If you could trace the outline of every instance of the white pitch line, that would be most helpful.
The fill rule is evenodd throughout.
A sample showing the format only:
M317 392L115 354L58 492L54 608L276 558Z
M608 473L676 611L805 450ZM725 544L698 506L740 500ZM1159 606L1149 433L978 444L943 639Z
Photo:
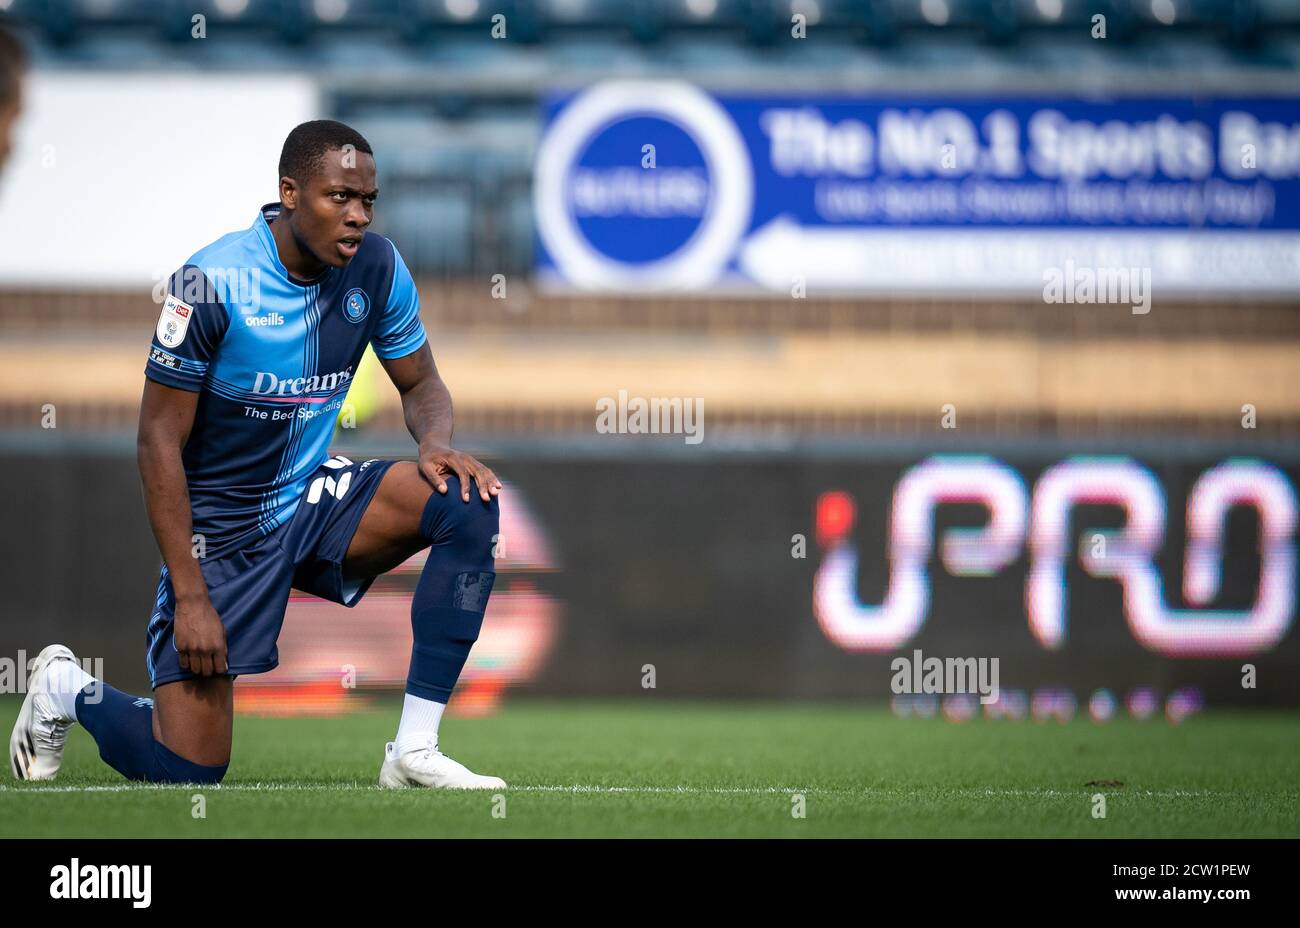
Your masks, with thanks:
M23 793L95 793L188 791L205 790L215 792L333 792L344 790L363 792L392 792L374 785L350 784L309 784L271 783L218 785L196 784L123 784L95 786L20 786L0 785L0 792ZM768 787L746 788L600 786L581 785L531 785L505 788L510 792L594 794L675 794L692 795L699 794L738 795L831 793L838 791L808 789ZM855 791L839 791L850 795Z
M904 789L866 788L854 789L779 787L689 787L566 785L528 785L505 788L508 793L546 793L588 795L803 795L892 799L963 797L972 798L1073 798L1107 788L1115 795L1148 798L1198 798L1243 796L1244 792L1203 790L1126 790L1119 788L1081 786L1073 790L969 788L944 789L932 795ZM345 790L360 792L390 792L377 786L352 782L336 784L263 783L218 785L196 784L122 784L91 786L22 786L0 785L0 793L35 793L210 792L336 792Z

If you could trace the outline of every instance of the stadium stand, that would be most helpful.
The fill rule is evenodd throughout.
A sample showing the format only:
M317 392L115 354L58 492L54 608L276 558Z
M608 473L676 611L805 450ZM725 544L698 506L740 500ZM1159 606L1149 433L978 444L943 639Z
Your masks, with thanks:
M1290 87L1300 66L1300 5L1282 0L749 0L622 2L615 0L364 0L156 2L145 0L12 0L6 12L33 43L36 66L118 73L170 69L292 69L319 76L329 113L356 126L376 148L384 199L375 228L397 241L420 283L426 325L438 333L437 356L457 396L461 428L473 432L543 432L590 428L592 375L600 372L605 340L636 333L637 349L619 354L610 382L692 394L707 368L711 420L724 428L785 433L932 430L938 406L960 391L973 429L1003 433L1130 431L1226 434L1238 428L1239 395L1275 412L1259 428L1274 437L1300 433L1300 403L1293 390L1300 315L1290 302L1214 300L1167 302L1137 326L1123 305L1072 312L1021 300L933 298L787 300L741 296L651 298L541 293L524 283L533 263L531 172L544 90L609 75L679 77L723 88L777 86L865 90L1036 86L1083 92L1209 87L1244 93ZM134 293L22 290L0 294L6 338L0 349L0 426L31 426L39 416L32 402L60 400L67 419L107 429L133 426L139 389L141 345L157 309ZM815 50L773 40L796 12L834 36ZM78 377L55 376L45 359L66 336L88 345ZM495 387L491 371L503 365L537 389L508 397ZM1105 13L1117 42L1091 43L1083 34L1096 11ZM400 411L390 397L371 427L400 430ZM507 300L492 299L488 279L499 272L515 280ZM189 42L195 10L221 42ZM489 37L492 15L507 16L509 48ZM98 383L99 399L85 402L82 380Z

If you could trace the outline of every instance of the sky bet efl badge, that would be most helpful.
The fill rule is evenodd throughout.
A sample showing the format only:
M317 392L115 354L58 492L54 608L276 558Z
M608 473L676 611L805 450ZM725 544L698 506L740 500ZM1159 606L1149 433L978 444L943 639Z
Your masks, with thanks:
M156 331L159 341L166 347L176 347L184 340L193 311L191 306L181 301L172 295L168 295L164 303Z

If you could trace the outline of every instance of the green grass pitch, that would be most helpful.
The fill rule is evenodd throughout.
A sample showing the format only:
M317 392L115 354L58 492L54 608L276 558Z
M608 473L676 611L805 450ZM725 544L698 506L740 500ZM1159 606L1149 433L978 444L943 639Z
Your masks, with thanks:
M1053 723L896 719L883 707L672 702L649 696L630 702L509 701L498 716L482 720L447 719L441 732L444 749L476 770L502 776L509 784L504 805L490 794L380 790L374 786L384 745L396 724L399 702L386 699L347 717L332 719L237 718L233 767L221 787L129 785L99 761L92 739L75 727L58 780L23 785L8 778L0 791L0 836L360 837L519 836L1014 836L1300 836L1300 714L1207 712L1174 727L1161 720ZM0 700L0 722L12 724L19 701ZM1106 818L1093 818L1093 795L1106 795ZM207 817L194 818L195 794L203 794ZM805 816L795 818L796 794L802 794ZM1123 785L1088 786L1094 780L1118 781Z

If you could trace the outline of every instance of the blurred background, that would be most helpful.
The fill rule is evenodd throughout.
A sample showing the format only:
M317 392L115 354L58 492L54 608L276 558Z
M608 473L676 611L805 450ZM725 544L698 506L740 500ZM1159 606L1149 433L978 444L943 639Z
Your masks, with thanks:
M485 457L507 482L497 592L452 708L466 714L493 712L516 692L580 698L658 694L698 698L890 700L899 715L1182 718L1204 706L1300 705L1300 643L1295 632L1300 346L1300 4L1289 0L192 0L0 0L31 54L24 113L0 193L0 476L6 488L0 651L13 658L64 640L124 689L147 687L143 642L159 565L135 473L134 431L160 281L213 238L248 226L276 192L276 161L286 132L308 118L339 118L373 145L381 182L374 229L392 238L416 276L434 355L455 397L457 445ZM243 712L336 713L403 684L409 652L409 598L422 563L418 557L379 582L355 610L294 596L275 673L239 681ZM352 457L411 456L396 394L374 364L354 382L334 450ZM892 693L892 657L999 657L1001 702ZM672 412L654 432L639 418L655 399Z

